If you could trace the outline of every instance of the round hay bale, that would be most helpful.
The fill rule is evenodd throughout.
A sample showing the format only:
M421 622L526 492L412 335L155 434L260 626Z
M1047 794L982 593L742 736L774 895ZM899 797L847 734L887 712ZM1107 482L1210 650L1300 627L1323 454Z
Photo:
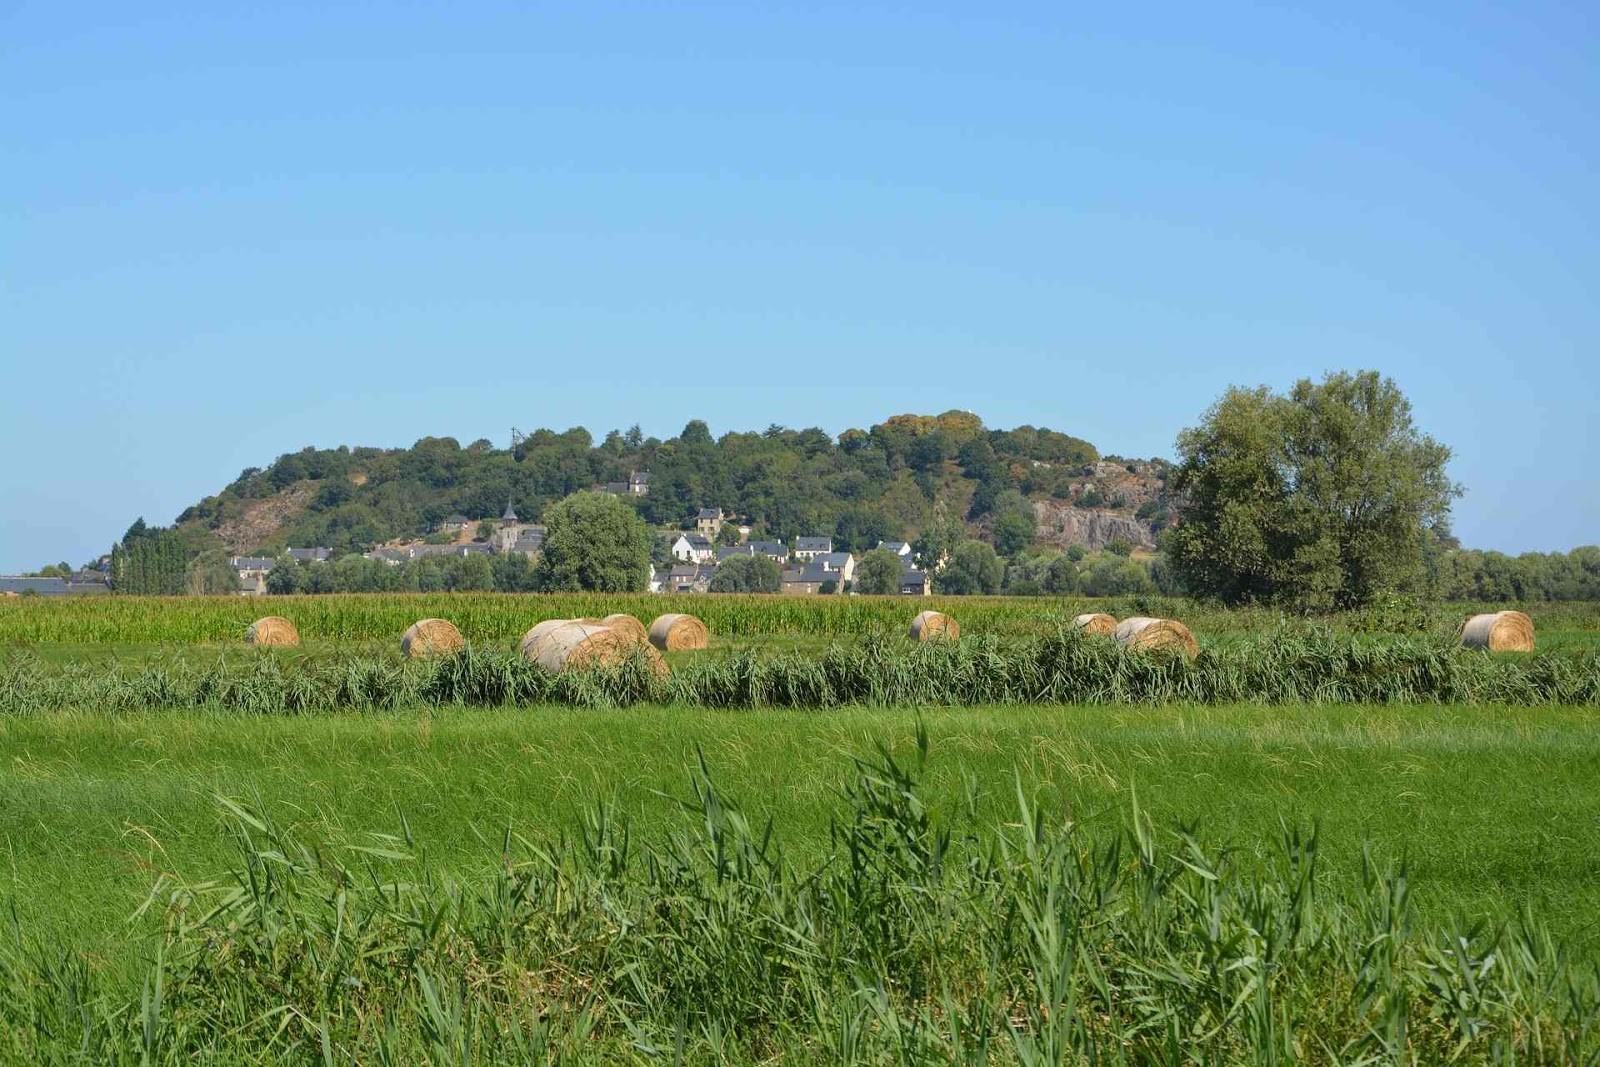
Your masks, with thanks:
M650 626L647 635L650 644L663 651L704 650L708 646L709 632L705 624L694 615L675 613L660 615Z
M450 654L465 647L465 641L457 627L449 621L435 618L426 618L415 623L404 632L401 642L401 649L404 656L411 658Z
M298 646L301 640L294 625L285 618L277 616L269 616L257 620L248 627L245 638L247 643L256 646Z
M1462 627L1460 643L1464 648L1485 649L1492 652L1508 651L1531 652L1535 646L1535 634L1532 620L1523 612L1510 610L1472 616Z
M634 616L619 613L608 615L602 620L602 624L625 635L631 640L639 644L649 644L649 632L641 621Z
M957 640L960 636L960 625L952 618L938 611L926 610L916 616L910 626L909 634L912 639L921 642L937 640Z
M524 634L519 643L519 651L525 659L533 660L533 656L529 654L530 647L554 629L577 622L573 619L548 619L536 624Z
M1076 616L1071 623L1071 628L1085 634L1097 636L1110 636L1114 634L1118 625L1118 621L1114 616L1103 613L1087 613Z
M1124 620L1116 625L1112 635L1125 649L1134 650L1177 652L1189 657L1197 655L1199 650L1198 645L1190 630L1179 621L1144 617L1135 617Z
M664 678L671 670L652 646L635 642L627 633L606 627L587 626L581 623L570 622L546 632L524 647L524 657L553 673L604 666L614 666L625 662L634 656L644 655L652 672Z

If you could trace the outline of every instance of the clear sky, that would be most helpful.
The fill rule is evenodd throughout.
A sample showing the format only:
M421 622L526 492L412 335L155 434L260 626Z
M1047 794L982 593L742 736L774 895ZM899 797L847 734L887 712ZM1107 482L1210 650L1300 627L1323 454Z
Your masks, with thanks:
M1331 369L1378 368L1411 396L1420 426L1456 449L1457 531L1468 544L1516 551L1600 542L1600 442L1593 424L1600 377L1600 26L1593 4L1339 3L1312 10L1233 4L507 3L0 3L0 572L93 558L139 514L160 523L249 467L309 444L406 445L427 434L507 442L510 427L642 427L668 437L694 416L727 429L866 426L892 413L973 409L991 426L1049 425L1126 456L1171 455L1174 438L1230 383L1282 386Z

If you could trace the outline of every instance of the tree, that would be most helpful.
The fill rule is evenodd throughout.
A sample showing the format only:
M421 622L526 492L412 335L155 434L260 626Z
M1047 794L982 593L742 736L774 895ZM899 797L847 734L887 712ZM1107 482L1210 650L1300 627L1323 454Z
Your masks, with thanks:
M616 497L601 492L585 491L568 497L546 508L543 517L547 530L536 571L539 587L546 591L642 592L647 588L651 548L650 531L634 509Z
M899 556L886 549L874 549L864 554L856 567L853 587L856 592L869 595L899 594L902 570Z
M955 595L993 594L999 591L1004 574L1004 565L991 545L981 541L969 540L958 545L952 554L949 563L939 575L936 585L937 592Z
M1424 542L1427 530L1447 520L1451 502L1461 491L1445 476L1450 450L1414 427L1410 405L1393 381L1368 371L1331 373L1320 383L1302 379L1284 396L1264 388L1229 390L1206 414L1200 426L1183 431L1178 442L1180 461L1172 483L1183 503L1169 546L1175 578L1192 594L1235 604L1254 601L1284 603L1318 611L1359 606L1382 594L1416 591L1425 578Z
M288 595L303 591L300 567L294 559L286 555L277 559L266 578L267 593L274 595Z
M1080 576L1080 589L1085 595L1097 597L1151 593L1156 591L1156 587L1147 569L1138 562L1129 558L1106 552L1097 557Z
M709 586L709 591L715 593L733 592L756 593L777 593L781 584L781 570L777 562L765 555L758 554L753 556L739 555L729 557L718 566Z
M951 513L942 496L935 501L931 520L913 545L917 557L924 566L935 572L943 567L958 544L967 538L964 524Z
M213 595L238 593L240 586L238 574L225 551L214 550L199 554L188 564L186 592L192 595Z
M724 522L718 531L715 540L716 544L723 547L733 547L741 543L741 537L738 527L729 522Z
M996 500L994 507L993 539L996 550L1002 556L1013 557L1032 544L1036 529L1036 519L1032 505L1019 490L1009 489L1002 492Z

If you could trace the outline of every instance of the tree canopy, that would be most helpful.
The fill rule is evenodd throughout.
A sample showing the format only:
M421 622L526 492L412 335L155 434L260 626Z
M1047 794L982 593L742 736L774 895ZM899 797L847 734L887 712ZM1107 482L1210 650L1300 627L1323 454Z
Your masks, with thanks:
M536 583L542 591L642 592L648 587L652 534L633 508L615 496L597 492L581 492L550 506L545 513L546 533L536 571Z
M882 595L899 593L902 573L900 558L894 553L886 549L874 549L864 554L857 565L854 574L854 591L864 594Z
M1090 443L1056 431L1028 426L991 431L971 412L950 412L937 416L895 416L866 430L848 429L835 438L820 429L769 428L714 437L704 420L691 420L676 437L660 441L635 429L606 433L598 444L587 429L537 430L502 450L483 440L463 448L454 438L422 438L407 450L346 447L288 452L265 468L247 468L227 488L186 510L178 521L227 532L240 551L272 553L286 546L327 546L339 554L364 551L392 538L423 536L457 511L475 520L498 518L509 501L524 522L543 522L546 508L573 493L627 480L631 472L650 472L649 493L625 499L654 526L679 526L702 507L721 507L750 518L765 537L792 541L796 536L832 535L841 551L865 551L881 540L910 540L930 523L937 500L957 522L985 520L1008 490L1017 495L1048 495L1079 478L1100 456ZM285 520L268 534L252 538L254 508L269 507ZM1006 536L1017 539L1019 525L1011 519Z
M780 589L782 577L781 568L777 562L765 554L730 556L717 567L709 586L709 592L777 593Z
M1179 525L1169 535L1172 566L1188 591L1229 603L1274 602L1321 610L1359 606L1383 593L1418 589L1425 578L1424 545L1428 530L1447 521L1451 500L1460 492L1444 472L1450 450L1414 427L1410 405L1393 381L1370 372L1330 374L1319 383L1301 379L1285 396L1264 388L1228 390L1197 427L1183 431L1178 442L1180 460L1173 481L1182 502Z

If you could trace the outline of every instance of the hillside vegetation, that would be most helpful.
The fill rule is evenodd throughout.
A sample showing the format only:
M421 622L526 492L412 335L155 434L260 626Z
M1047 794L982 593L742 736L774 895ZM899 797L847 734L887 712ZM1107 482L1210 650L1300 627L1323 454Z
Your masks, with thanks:
M657 526L679 526L702 507L719 507L749 518L763 536L788 540L801 535L832 534L844 551L869 548L881 539L912 539L932 520L936 504L983 533L997 514L1029 507L1025 499L1054 500L1119 512L1145 529L1158 528L1165 513L1164 462L1105 463L1093 444L1060 432L1028 426L991 431L972 413L950 412L938 416L898 415L866 430L849 429L836 438L819 429L734 432L715 439L699 419L668 440L613 430L597 443L587 429L538 430L505 450L484 439L463 447L453 438L424 438L408 449L348 447L287 453L265 468L248 468L228 487L183 512L179 524L213 530L228 551L269 552L287 545L324 545L340 553L363 550L395 538L424 535L454 512L476 519L500 516L509 501L524 521L538 522L547 506L577 491L627 479L631 471L650 472L650 492L636 501L645 520Z

